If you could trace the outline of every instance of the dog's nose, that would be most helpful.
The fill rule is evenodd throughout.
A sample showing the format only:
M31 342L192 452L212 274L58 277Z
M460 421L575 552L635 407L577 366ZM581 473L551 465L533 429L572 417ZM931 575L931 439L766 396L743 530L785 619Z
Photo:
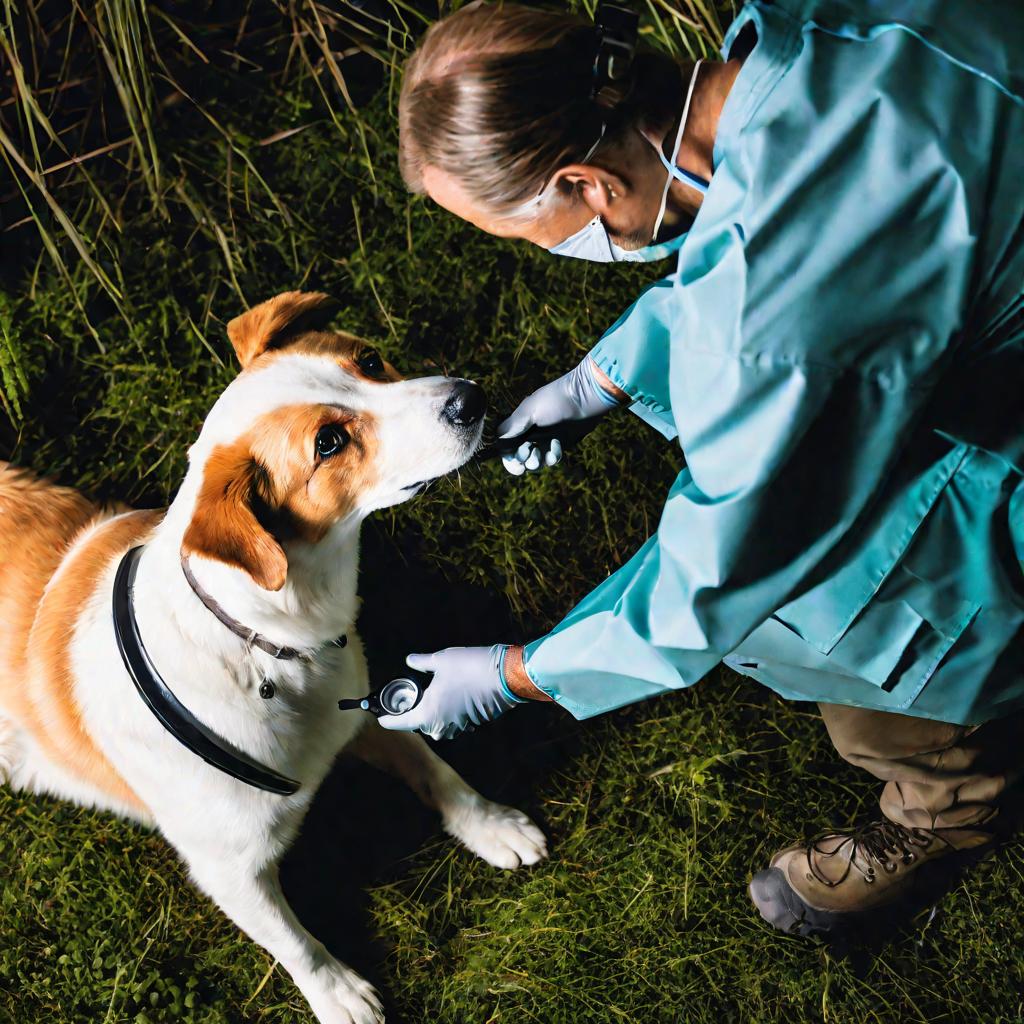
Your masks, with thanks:
M472 381L460 380L453 385L452 393L445 403L442 412L442 417L454 426L469 426L477 423L484 417L487 407L487 401L484 389Z

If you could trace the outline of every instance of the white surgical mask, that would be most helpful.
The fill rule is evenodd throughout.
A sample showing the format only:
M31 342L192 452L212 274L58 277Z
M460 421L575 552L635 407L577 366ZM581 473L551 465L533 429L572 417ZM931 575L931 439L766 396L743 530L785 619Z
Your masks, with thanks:
M552 254L597 262L648 262L664 258L679 250L685 238L685 233L663 243L650 245L634 250L623 249L611 240L600 216L596 216L588 224L565 240L549 250Z
M665 157L661 147L652 143L660 160L668 172L652 237L652 243L637 250L627 250L613 243L599 214L582 228L549 250L552 254L597 262L650 262L665 258L678 250L685 239L685 233L663 243L654 243L664 218L669 190L673 179L679 180L706 194L710 182L677 166ZM698 71L703 60L697 60L692 73L672 153L677 153L684 133ZM596 143L585 159L597 148Z

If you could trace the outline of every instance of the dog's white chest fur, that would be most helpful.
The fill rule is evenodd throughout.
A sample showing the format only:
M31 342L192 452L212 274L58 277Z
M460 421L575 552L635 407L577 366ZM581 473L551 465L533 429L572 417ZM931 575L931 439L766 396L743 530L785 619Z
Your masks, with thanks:
M119 771L127 777L171 842L207 829L204 821L197 822L191 795L201 791L203 804L229 829L244 804L247 820L238 822L241 841L249 841L254 825L267 839L267 855L275 858L293 837L297 811L305 808L337 756L365 724L364 714L338 711L338 699L364 695L370 687L362 645L353 627L345 630L346 645L324 644L304 658L280 661L254 647L245 647L201 605L178 571L165 577L158 590L145 585L160 568L158 560L140 580L135 609L144 644L162 678L182 703L211 730L235 747L281 774L300 782L300 791L290 798L255 790L202 761L166 730L138 695L113 644L109 587L102 587L79 619L72 648L78 699L88 725ZM272 685L273 696L267 699L259 693L264 682ZM159 560L160 546L153 544L153 556ZM355 608L354 594L345 604Z

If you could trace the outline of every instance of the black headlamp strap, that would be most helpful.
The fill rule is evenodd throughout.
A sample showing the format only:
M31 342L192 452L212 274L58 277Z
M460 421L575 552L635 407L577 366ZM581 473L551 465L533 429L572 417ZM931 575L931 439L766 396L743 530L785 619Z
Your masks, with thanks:
M168 732L187 748L212 766L253 787L281 795L291 795L300 788L300 783L284 776L254 760L204 725L183 705L169 688L152 662L141 638L133 607L133 588L142 546L131 548L124 556L118 566L113 589L113 617L116 642L126 669L142 699Z
M639 27L639 13L628 4L603 0L597 7L594 20L599 38L593 69L593 80L591 100L601 107L611 109L623 100L630 90L632 66L636 51Z

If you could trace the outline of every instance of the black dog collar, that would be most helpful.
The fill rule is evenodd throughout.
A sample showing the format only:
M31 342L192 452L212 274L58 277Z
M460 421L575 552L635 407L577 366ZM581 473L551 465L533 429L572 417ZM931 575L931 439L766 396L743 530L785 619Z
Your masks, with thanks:
M187 748L208 763L236 779L256 788L281 795L291 795L299 789L300 783L284 776L254 760L204 725L183 705L169 688L153 664L142 641L134 611L133 590L138 563L143 547L138 545L127 552L118 566L113 589L113 618L116 641L124 664L143 700L168 732Z

